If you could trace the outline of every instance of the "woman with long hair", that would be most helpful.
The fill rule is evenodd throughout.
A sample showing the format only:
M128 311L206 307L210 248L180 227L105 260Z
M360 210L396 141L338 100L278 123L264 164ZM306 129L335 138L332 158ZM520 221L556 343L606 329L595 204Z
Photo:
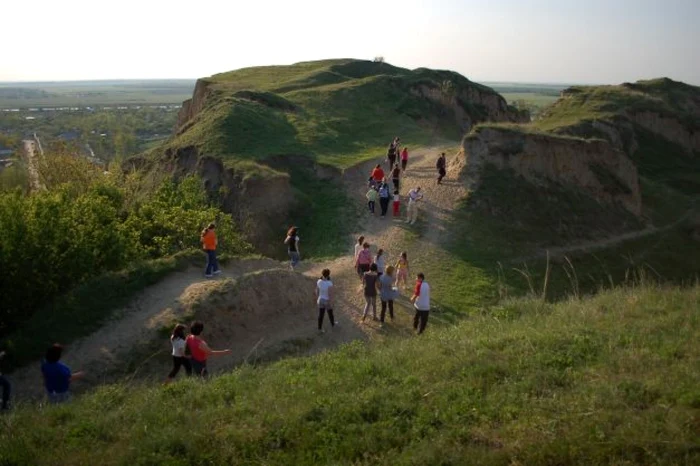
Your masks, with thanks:
M288 248L288 254L290 258L290 267L293 271L298 264L300 260L299 241L298 232L298 228L295 226L291 226L288 231L286 238L284 241Z
M190 361L185 355L186 341L185 330L186 332L186 326L182 324L177 324L173 330L170 338L172 349L173 368L166 379L166 383L170 382L175 378L181 367L184 367L187 375L191 375L192 369Z

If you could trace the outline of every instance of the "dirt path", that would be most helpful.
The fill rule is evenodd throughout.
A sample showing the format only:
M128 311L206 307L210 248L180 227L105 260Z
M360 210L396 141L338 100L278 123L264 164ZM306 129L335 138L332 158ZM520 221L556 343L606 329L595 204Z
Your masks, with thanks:
M40 191L43 187L41 183L37 167L36 158L36 142L33 140L23 140L23 149L22 153L27 168L29 180L29 187L31 191Z
M521 263L546 258L548 252L551 258L561 257L581 253L587 253L612 247L627 241L644 238L649 236L671 230L677 227L689 218L696 209L694 205L678 219L671 223L662 227L649 226L641 230L626 233L594 241L590 241L573 245L544 249L536 254L515 258L507 262L510 263Z
M364 235L375 253L378 248L383 248L387 264L394 264L405 247L405 238L412 230L420 228L425 241L439 243L445 233L449 214L467 193L463 183L457 180L461 167L456 156L458 146L454 143L449 145L421 148L411 151L407 169L400 182L401 204L402 217L392 218L390 205L387 217L380 218L378 205L374 216L365 207L353 237ZM406 335L411 334L413 310L409 300L411 290L401 290L403 296L397 301L395 323L380 329L379 324L368 317L363 325L361 319L364 303L360 283L353 266L354 243L351 239L348 243L348 254L329 263L319 264L306 264L305 274L314 277L320 276L322 269L329 268L338 294L336 313L358 325L367 335L369 339L379 339L395 334ZM345 188L352 200L366 206L367 179L371 171L377 163L382 163L382 168L386 170L387 164L382 160L372 160L347 170L343 176ZM424 197L420 204L418 222L415 226L405 223L407 192L417 186L421 186ZM436 183L437 171L434 164L441 151L447 152L448 174L442 185ZM419 249L407 251L410 263L419 265L427 252ZM419 272L413 267L411 274ZM381 311L379 299L377 312ZM413 283L413 278L409 276L409 283Z
M134 352L158 341L158 330L176 318L181 301L205 289L207 281L199 269L175 273L140 293L130 305L116 313L115 317L98 331L68 346L64 354L64 361L75 370L83 370L89 375L74 388L79 392L93 386L114 381L116 371L123 377L125 361ZM315 313L311 312L292 324L280 319L280 326L272 322L238 345L238 352L255 354L256 348L251 342L257 338L277 341L280 357L285 350L284 342L299 343L304 347L293 354L310 354L356 339L372 340L394 335L411 335L412 308L408 300L409 290L405 290L397 303L395 323L382 328L370 318L363 324L359 321L364 303L359 280L354 270L352 239L347 238L348 255L323 263L302 262L299 271L312 278L319 277L322 269L330 267L336 290L335 312L339 325L335 331L320 335L314 330ZM419 210L419 223L413 227L404 223L405 217L393 218L389 215L383 219L364 210L354 236L363 234L373 246L373 251L380 247L386 251L387 263L394 263L404 248L404 237L412 229L420 227L425 239L438 242L445 231L445 221L457 202L466 194L462 183L456 181L460 167L455 163L456 144L452 144L448 159L448 176L439 187L436 183L435 159L443 147L422 148L412 151L407 170L401 182L402 214L406 212L405 197L409 189L421 185L425 197ZM21 398L39 399L43 393L38 361L12 374L16 394ZM376 160L346 170L343 177L344 185L352 200L366 206L367 177ZM235 278L250 272L284 268L286 264L269 259L234 261L223 268L222 278ZM168 370L159 359L153 364L146 364L142 372L151 373L153 377L162 377ZM409 251L410 261L420 263L423 251ZM228 369L233 360L213 363L213 369ZM160 345L158 352L167 352L166 345Z

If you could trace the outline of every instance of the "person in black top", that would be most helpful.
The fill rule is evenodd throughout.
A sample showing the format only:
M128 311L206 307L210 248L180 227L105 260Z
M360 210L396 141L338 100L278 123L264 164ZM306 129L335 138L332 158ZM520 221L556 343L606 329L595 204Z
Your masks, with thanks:
M438 170L438 175L437 182L439 185L446 174L446 162L445 153L443 152L439 157L436 163L436 167Z
M392 167L393 167L396 161L398 149L399 138L397 137L396 136L390 145L389 148L387 152L387 157L390 169Z
M399 164L395 163L391 173L394 190L400 190L399 186L401 170Z

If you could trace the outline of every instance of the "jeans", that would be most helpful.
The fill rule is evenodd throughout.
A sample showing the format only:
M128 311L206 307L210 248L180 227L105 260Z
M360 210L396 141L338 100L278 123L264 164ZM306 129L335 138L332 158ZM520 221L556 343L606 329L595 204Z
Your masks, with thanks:
M374 214L375 210L375 201L368 201L368 206L369 212Z
M218 262L216 256L216 250L206 250L207 256L207 263L205 273L205 275L212 275L213 272L218 272L219 268Z
M427 325L429 314L429 310L420 310L416 309L416 311L413 322L413 326L414 330L418 330L418 334L422 334L425 329Z
M290 264L292 268L296 267L300 261L300 257L298 252L296 251L288 251L288 252L290 259Z
M388 197L384 198L385 197L380 197L381 215L381 216L385 216L387 212L389 204L390 199Z
M171 379L175 377L179 371L181 366L185 368L187 375L191 375L192 371L192 367L189 359L185 357L181 357L173 356L173 368L169 374L167 378Z
M373 317L375 320L377 316L376 309L376 295L372 296L366 296L365 294L365 305L362 318L363 322L367 315L370 307L372 308L372 311Z
M381 303L381 308L380 321L383 323L385 320L385 316L387 308L388 304L389 314L392 321L394 318L394 302L395 301L391 300L386 301L382 300Z
M318 330L322 329L323 320L326 312L328 313L328 318L330 322L332 327L335 326L335 321L333 312L332 308L329 303L325 302L321 302L319 305L318 326Z
M4 376L0 374L0 385L3 391L2 396L2 404L1 409L9 409L9 403L11 392L11 385L8 379Z

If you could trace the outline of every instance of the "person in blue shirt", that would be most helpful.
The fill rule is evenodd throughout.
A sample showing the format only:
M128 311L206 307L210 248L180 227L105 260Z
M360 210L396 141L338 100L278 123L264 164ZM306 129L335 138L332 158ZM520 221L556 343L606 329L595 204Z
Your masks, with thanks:
M47 351L43 362L41 368L49 400L52 403L60 403L66 401L70 398L69 386L72 381L82 378L85 373L79 372L72 373L70 368L60 361L63 349L60 344L53 344Z

